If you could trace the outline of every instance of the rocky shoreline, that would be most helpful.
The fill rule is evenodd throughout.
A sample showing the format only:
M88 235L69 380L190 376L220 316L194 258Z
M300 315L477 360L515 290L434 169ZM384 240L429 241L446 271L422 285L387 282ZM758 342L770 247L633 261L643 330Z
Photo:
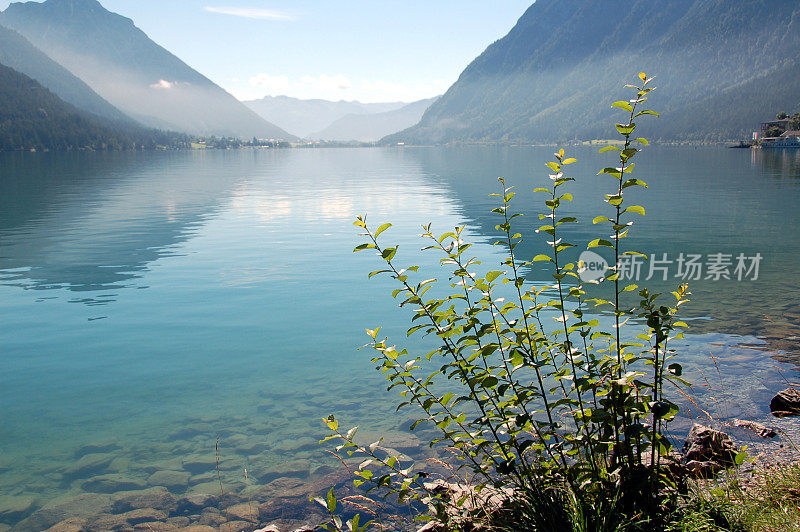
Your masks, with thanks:
M186 531L193 532L229 531L234 532L285 532L312 530L327 519L324 509L309 499L325 493L333 486L339 498L360 493L353 485L352 476L344 467L321 466L316 473L306 476L286 466L286 476L277 476L261 486L234 489L211 480L179 495L172 492L185 490L189 479L200 473L215 476L216 459L193 456L182 459L183 471L153 470L146 484L114 473L98 474L81 483L87 492L53 501L37 509L33 497L5 497L0 508L0 520L22 519L13 526L0 523L0 532ZM694 424L677 462L687 475L708 477L730 466L736 452L746 446L750 459L739 472L743 474L800 460L800 418L787 416L773 418L769 424L738 419L716 429ZM103 443L84 448L87 452L64 472L77 475L90 471L102 471L112 458L114 449ZM780 393L775 404L784 412L789 400L795 416L800 413L800 392L794 390ZM418 454L421 441L412 435L408 437L396 435L394 443L404 452ZM400 509L389 507L388 516ZM403 528L398 519L396 529Z
M282 531L313 527L324 521L327 516L323 508L309 498L323 495L333 486L341 496L360 494L353 486L351 474L343 468L317 464L301 457L307 453L326 456L317 439L306 436L308 449L266 470L263 466L244 471L237 457L218 459L212 442L208 452L155 463L147 468L144 475L118 471L119 454L126 454L115 441L101 442L83 446L75 452L75 459L57 473L63 486L78 486L80 491L42 504L37 496L28 492L0 497L0 532L37 532L48 530L53 532L112 531L168 531L183 530L194 532L217 530L248 532L272 524ZM435 454L415 435L389 431L385 443L393 452L403 453L422 461ZM237 451L254 455L253 464L267 458L257 454L264 450L242 440ZM240 439L234 433L224 440L225 445L231 446ZM286 444L293 447L302 446L303 442L296 438ZM365 431L365 437L377 436Z
M163 454L153 458L151 463L137 469L129 466L131 450L125 449L117 441L103 441L81 446L67 464L49 474L73 493L54 500L43 501L33 493L37 488L30 486L0 497L0 532L180 531L207 532L214 530L244 532L260 531L285 532L310 529L326 520L326 511L309 498L322 496L333 486L339 498L360 493L353 485L351 474L337 463L321 463L316 457L324 454L311 430L293 435L267 449L261 436L250 434L249 422L244 419L222 434L223 457L217 457L213 438L214 423L197 420L166 436L173 443L167 459ZM746 447L751 460L745 464L744 472L800 461L800 417L800 390L788 388L774 396L771 411L784 417L733 419L723 423L706 420L716 429L730 435L732 444L738 449ZM376 439L381 435L387 436L385 445L420 462L437 455L423 443L426 437L399 431L372 434L365 431L362 437ZM242 457L248 457L254 468L243 471ZM719 468L694 463L690 469ZM388 508L387 516L403 509ZM275 456L283 457L276 463Z

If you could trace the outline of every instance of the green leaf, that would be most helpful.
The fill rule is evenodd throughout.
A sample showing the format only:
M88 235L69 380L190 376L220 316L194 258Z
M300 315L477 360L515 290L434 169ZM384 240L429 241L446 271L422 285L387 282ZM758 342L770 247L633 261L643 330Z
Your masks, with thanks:
M375 231L374 236L377 239L378 236L383 232L389 228L392 227L392 223L384 223Z
M614 146L610 145L602 148L599 151L599 153L604 153L610 151L617 151L621 152L622 150L621 148Z
M365 243L367 244L362 244L358 246L354 249L354 252L357 252L362 251L368 249L373 249L377 246L371 243Z
M389 248L385 248L382 253L382 256L387 262L392 260L396 254L397 250L397 247L391 247Z
M338 421L336 421L334 415L332 414L325 419L326 424L330 430L335 431L338 429Z
M588 248L601 247L611 247L613 248L614 246L610 241L603 239L595 239L588 244Z
M633 107L629 102L625 101L617 101L612 104L613 109L614 108L619 108L624 110L628 112L632 112L633 111Z
M569 158L562 161L562 165L568 165L577 162L577 159L575 158Z
M645 208L641 206L637 205L633 205L626 208L623 212L623 213L628 212L634 212L641 215L641 216L645 216L646 214Z
M634 123L628 124L621 124L617 123L615 125L618 132L622 135L626 136L631 134L635 130L636 126Z
M660 117L659 113L656 112L651 110L644 110L637 113L636 113L635 117L637 117L643 115L653 115L657 117Z
M610 218L609 218L605 216L597 216L597 217L593 219L593 224L595 224L603 222L609 222L611 221Z
M641 186L645 188L649 187L648 186L647 183L641 180L637 179L628 179L623 183L622 188L624 189L628 188L632 186Z
M499 276L503 275L504 272L500 271L491 271L486 274L486 280L487 282L491 282L498 278Z
M598 172L598 175L602 174L606 174L611 175L617 178L621 178L621 171L616 168L608 167Z
M331 488L327 494L327 507L328 511L332 514L335 512L337 503L334 493L334 488Z
M497 378L493 376L490 375L483 379L481 383L484 388L491 388L495 387L498 383L499 382Z
M543 254L540 254L535 256L532 260L532 262L536 262L545 261L552 262L553 260L552 258L548 256Z

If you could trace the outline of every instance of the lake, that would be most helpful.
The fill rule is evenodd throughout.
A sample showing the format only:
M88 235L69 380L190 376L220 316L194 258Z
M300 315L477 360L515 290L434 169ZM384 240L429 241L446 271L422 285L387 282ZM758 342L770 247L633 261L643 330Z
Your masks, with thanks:
M497 269L503 251L494 242L496 177L518 187L517 207L529 215L542 209L532 188L545 184L552 149L536 147L457 147L447 148L200 151L138 153L0 154L0 449L0 523L13 526L39 508L86 493L102 493L164 485L164 471L171 472L169 489L176 496L217 491L216 460L218 440L222 481L231 493L250 491L286 476L307 483L331 471L331 459L316 442L327 434L321 418L335 412L343 423L411 445L419 442L401 430L414 415L410 410L394 414L397 400L371 365L364 329L383 326L386 334L409 348L424 349L423 340L404 338L409 316L391 297L391 280L366 276L380 265L376 257L351 251L362 240L352 222L356 214L367 213L372 226L391 221L395 226L381 238L400 243L399 260L435 272L438 257L420 252L420 224L430 222L440 233L462 223L487 269ZM680 352L697 386L697 403L722 422L738 417L767 420L771 396L797 378L800 361L800 151L652 147L641 155L636 173L651 186L631 194L648 212L633 228L631 245L663 259L649 284L657 291L670 290L679 282L679 256L699 255L705 268L715 255L729 261L727 278L705 271L691 286L694 295L685 315L692 326ZM580 161L572 166L574 202L563 210L585 222L571 229L570 240L583 246L595 232L590 219L609 212L602 200L612 178L595 174L612 161L590 146L567 150ZM546 251L543 239L531 233L522 249L527 255ZM678 424L682 431L700 413L689 405ZM521 217L520 231L527 234L538 219ZM531 282L544 282L546 274L534 269L526 273ZM42 522L27 520L18 529L36 529ZM739 255L746 261L747 270L736 270Z

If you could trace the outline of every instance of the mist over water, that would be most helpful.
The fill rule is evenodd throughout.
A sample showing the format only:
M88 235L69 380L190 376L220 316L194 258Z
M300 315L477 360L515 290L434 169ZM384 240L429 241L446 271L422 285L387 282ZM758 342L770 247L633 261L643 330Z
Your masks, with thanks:
M487 269L497 269L503 249L492 245L495 221L490 212L499 174L518 187L517 207L526 213L519 228L531 232L540 201L530 190L544 183L550 148L438 148L73 154L0 154L0 355L4 364L0 397L0 497L35 496L35 508L57 498L91 490L94 476L113 472L142 487L152 485L151 475L158 470L189 472L185 486L170 488L179 496L208 489L215 444L220 437L224 478L234 491L243 488L241 470L247 466L256 485L286 474L306 481L330 462L316 441L326 434L320 419L334 411L344 424L395 434L412 414L394 415L394 399L369 361L364 329L383 325L385 333L409 348L425 349L424 340L404 338L409 316L391 300L389 279L365 279L379 265L373 256L351 252L361 240L351 222L356 214L367 213L371 226L390 221L395 225L383 238L400 244L399 260L434 272L438 257L418 253L420 225L429 221L440 233L462 223ZM782 375L797 380L797 367L771 358L800 360L786 345L770 343L770 337L791 336L798 327L800 222L793 212L800 198L800 164L797 153L715 149L651 148L641 155L639 176L651 185L635 197L649 213L634 226L631 245L649 253L761 253L763 260L758 281L702 280L693 284L689 314L693 328L680 350L691 377L716 376L712 388L698 386L698 399L719 418L766 417L770 395L783 386ZM595 174L608 161L591 148L575 148L575 202L564 209L584 221L569 237L582 247L594 231L590 218L606 212L602 197L609 184ZM87 451L106 456L94 469L74 467ZM543 240L532 234L521 249L528 255L546 251ZM527 273L532 283L547 279L540 270ZM672 289L677 279L654 286L656 290Z

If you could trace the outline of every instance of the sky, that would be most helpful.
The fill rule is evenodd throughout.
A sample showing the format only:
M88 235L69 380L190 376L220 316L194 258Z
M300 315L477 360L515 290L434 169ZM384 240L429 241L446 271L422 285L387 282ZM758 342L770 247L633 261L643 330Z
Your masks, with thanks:
M287 95L300 98L359 100L364 102L413 101L441 94L456 80L463 69L491 43L506 35L533 0L337 0L99 0L104 7L128 17L155 41L240 99L254 99L269 95ZM0 8L4 9L10 2L0 0Z

